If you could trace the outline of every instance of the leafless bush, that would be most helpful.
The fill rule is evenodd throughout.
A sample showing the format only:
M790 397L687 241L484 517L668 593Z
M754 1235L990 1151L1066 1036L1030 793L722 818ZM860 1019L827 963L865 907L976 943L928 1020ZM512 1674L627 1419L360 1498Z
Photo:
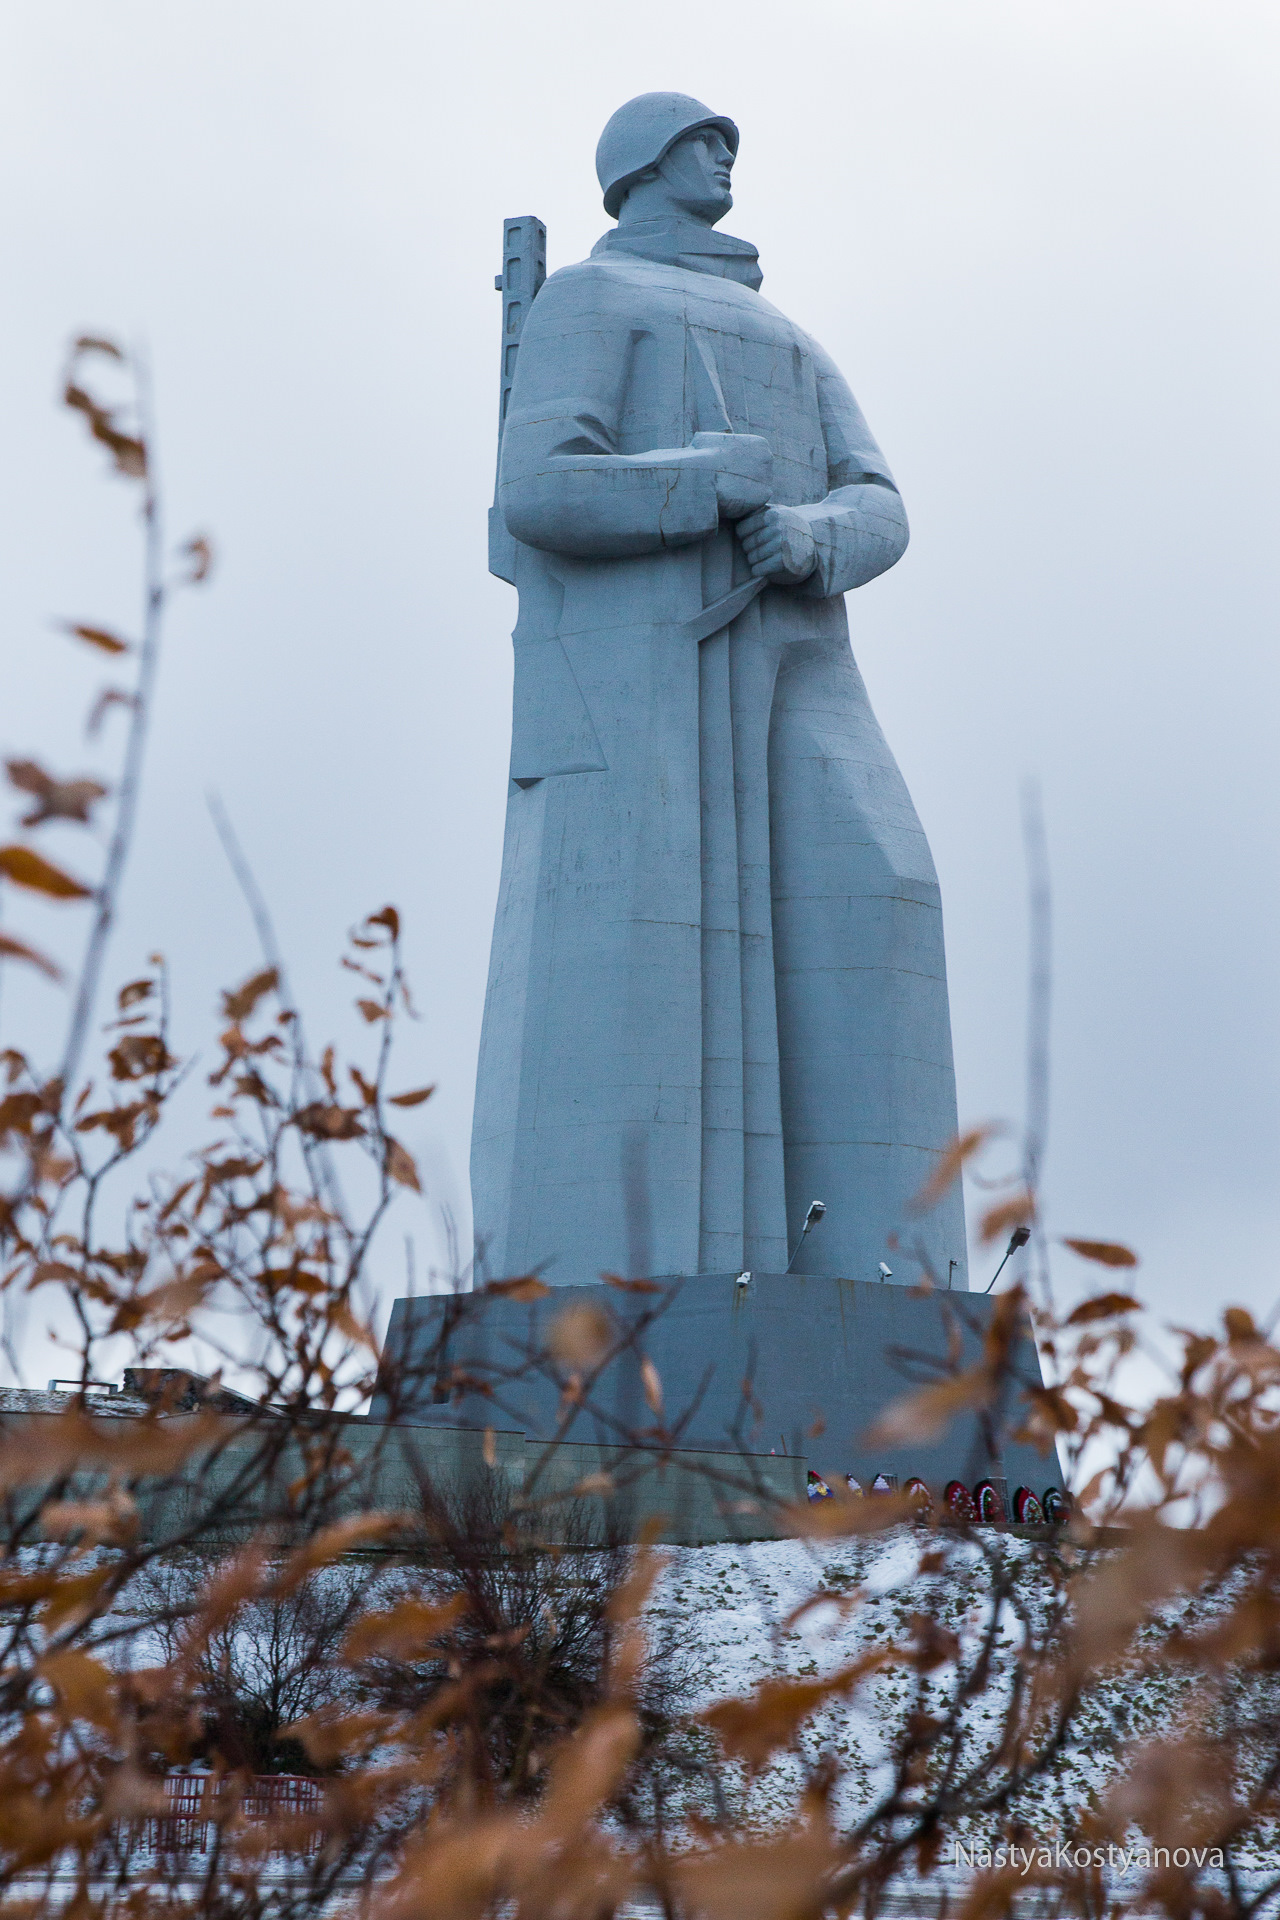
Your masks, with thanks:
M98 700L129 722L103 874L91 884L49 862L31 839L47 820L84 821L112 798L98 776L54 777L35 759L10 762L27 835L0 849L5 888L86 907L92 923L58 1061L44 1068L19 1044L0 1052L0 1283L6 1303L57 1301L81 1389L64 1410L8 1416L0 1433L0 1897L6 1909L104 1915L519 1915L589 1920L634 1901L709 1920L779 1920L961 1899L974 1920L1034 1899L1055 1911L1253 1917L1275 1907L1280 1659L1280 1352L1242 1309L1228 1309L1220 1333L1185 1333L1168 1391L1148 1407L1127 1404L1122 1385L1136 1302L1115 1289L1055 1316L1038 1192L1041 1133L984 1230L1032 1232L1047 1386L1012 1375L1021 1289L1002 1296L975 1365L951 1357L889 1416L893 1433L936 1432L960 1412L985 1422L993 1456L1010 1429L1065 1455L1080 1493L1072 1525L1031 1539L920 1514L907 1500L836 1498L785 1516L813 1554L812 1587L777 1625L773 1667L737 1697L707 1697L708 1645L651 1597L661 1557L604 1531L599 1503L544 1526L546 1506L424 1476L384 1507L387 1445L351 1420L378 1376L365 1284L377 1230L419 1174L394 1127L431 1089L395 1087L393 1035L409 1004L396 910L382 907L356 927L347 956L369 1044L366 1058L311 1053L275 956L226 996L211 1080L213 1137L181 1177L136 1175L187 1066L173 1055L161 962L119 988L101 1083L80 1077L133 823L163 618L175 591L209 572L206 540L166 553L143 387L108 406L84 370L137 375L111 343L86 338L73 351L65 399L140 498L145 548L140 642L81 620L72 633L137 675ZM194 1823L213 1838L188 1858L140 1839L173 1814L165 1782L199 1767L209 1783ZM653 1425L625 1440L640 1463L669 1456L679 1424L635 1347ZM796 1664L794 1633L824 1610L855 1638ZM95 1394L100 1355L124 1351L139 1398ZM7 919L0 961L57 973ZM892 1540L903 1564L891 1591L864 1577L879 1543ZM1125 1248L1077 1240L1075 1252L1110 1269L1133 1266ZM977 1133L955 1144L933 1197L984 1142ZM261 1783L285 1772L316 1782L286 1804ZM198 1382L180 1363L195 1337L218 1364ZM592 1370L583 1363L573 1404L589 1402Z
M267 1591L251 1599L207 1636L197 1635L191 1675L188 1764L258 1778L275 1774L310 1775L318 1771L292 1728L309 1715L356 1700L352 1674L339 1657L344 1638L376 1594L382 1571L367 1560L341 1563L277 1595ZM148 1562L123 1597L122 1607L137 1621L139 1639L158 1668L174 1667L188 1657L188 1637L199 1620L220 1568L221 1555L210 1546ZM162 1774L163 1753L149 1756ZM145 1741L145 1717L139 1723L140 1743Z

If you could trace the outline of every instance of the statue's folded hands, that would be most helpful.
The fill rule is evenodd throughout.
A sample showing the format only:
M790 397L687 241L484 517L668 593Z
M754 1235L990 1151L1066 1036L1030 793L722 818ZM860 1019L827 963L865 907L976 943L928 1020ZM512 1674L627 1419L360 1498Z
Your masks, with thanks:
M773 484L773 455L769 440L758 433L696 432L690 446L656 447L640 453L618 453L615 434L599 418L600 408L572 410L572 402L561 402L558 410L544 406L532 423L515 416L508 430L512 456L504 462L500 494L507 524L517 538L534 547L592 558L616 558L686 545L714 534L721 523L736 521L768 502ZM553 285L537 317L541 322L560 290Z
M717 499L722 519L732 522L767 506L773 483L773 453L768 439L760 434L708 431L693 434L693 448L714 455Z
M817 564L817 546L811 526L800 512L785 506L765 506L738 521L736 531L755 577L777 580L781 584L798 584L813 573Z

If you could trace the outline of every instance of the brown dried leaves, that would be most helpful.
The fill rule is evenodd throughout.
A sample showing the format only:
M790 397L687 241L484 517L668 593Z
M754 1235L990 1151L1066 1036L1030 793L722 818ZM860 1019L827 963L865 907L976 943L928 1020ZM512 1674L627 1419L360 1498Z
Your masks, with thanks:
M986 1143L1000 1131L996 1126L984 1125L967 1131L956 1138L941 1155L932 1174L912 1200L909 1207L912 1212L927 1212L942 1199L960 1176L967 1161L979 1152Z
M1133 1268L1139 1264L1137 1255L1123 1244L1099 1240L1072 1238L1064 1238L1061 1243L1082 1257L1095 1263L1116 1268Z
M224 991L222 998L223 1017L239 1025L252 1015L263 997L277 988L279 983L278 970L273 966L258 972L250 977L238 988L232 991Z
M549 1352L562 1366L577 1371L584 1371L596 1367L606 1358L616 1337L616 1330L608 1314L595 1305L574 1303L555 1316L548 1329L547 1344ZM517 1293L517 1298L530 1296ZM513 1283L507 1283L509 1291Z
M811 1679L767 1678L750 1698L725 1700L706 1710L700 1718L715 1732L728 1757L743 1760L753 1771L762 1768L777 1749L793 1745L802 1726L824 1705L838 1698L847 1698L866 1678L902 1661L903 1656L896 1648L873 1649L830 1676Z
M109 629L90 624L66 622L62 624L65 631L98 650L113 656L123 655L131 651L131 644Z
M15 884L57 900L78 900L91 898L93 890L45 859L33 849L19 844L0 846L0 874Z
M69 780L59 780L47 773L37 762L29 760L10 760L5 763L10 785L34 798L35 806L21 818L20 825L33 828L50 820L62 820L86 824L90 822L92 805L107 795L109 789L98 781L85 777Z
M347 1109L336 1103L315 1102L303 1107L294 1115L294 1123L301 1132L314 1139L324 1141L337 1141L358 1139L365 1131L360 1109Z
M0 932L0 959L18 960L35 967L47 977L56 982L62 979L61 969L50 958L21 940L7 933Z
M400 1142L388 1136L386 1143L386 1170L391 1180L415 1192L422 1192L417 1166L412 1157Z
M130 479L145 479L147 474L147 450L143 439L135 432L130 432L119 424L120 408L108 406L94 397L79 381L78 366L86 356L99 354L124 365L125 356L117 345L108 339L86 335L77 340L72 350L70 365L63 395L64 405L84 416L92 437L107 449L117 472Z
M980 1359L967 1369L957 1369L935 1383L928 1384L894 1402L876 1421L867 1438L874 1445L894 1445L936 1438L960 1412L990 1406L1007 1374L1012 1351L1025 1325L1026 1301L1024 1290L1017 1285L995 1296Z
M483 1289L484 1293L503 1298L508 1298L527 1303L547 1298L551 1295L552 1289L534 1274L489 1282Z

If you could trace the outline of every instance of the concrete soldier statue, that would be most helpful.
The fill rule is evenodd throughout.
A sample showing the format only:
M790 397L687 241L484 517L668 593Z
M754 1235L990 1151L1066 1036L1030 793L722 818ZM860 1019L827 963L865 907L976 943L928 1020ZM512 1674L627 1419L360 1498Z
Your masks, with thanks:
M892 567L907 546L907 519L890 471L840 373L819 345L761 297L757 250L720 232L740 135L734 123L685 95L655 92L628 102L607 123L596 158L606 211L618 221L584 260L537 284L540 222L508 222L523 245L527 298L514 302L518 353L504 346L504 416L492 553L519 590L510 797L478 1077L471 1178L481 1271L491 1277L540 1269L551 1283L593 1283L604 1270L673 1274L783 1272L911 1282L918 1270L905 1250L918 1242L941 1283L968 1284L961 1196L913 1222L907 1208L957 1127L939 890L927 843L850 651L844 595ZM895 1229L905 1252L883 1262Z

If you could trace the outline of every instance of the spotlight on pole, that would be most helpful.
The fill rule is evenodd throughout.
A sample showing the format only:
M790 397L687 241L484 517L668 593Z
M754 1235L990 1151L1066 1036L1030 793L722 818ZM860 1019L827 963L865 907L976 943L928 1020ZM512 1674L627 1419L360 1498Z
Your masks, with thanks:
M827 1209L825 1203L819 1200L814 1200L809 1207L802 1228L800 1236L792 1253L785 1272L789 1274L809 1232L821 1221Z
M1017 1227L1012 1234L1006 1251L994 1275L984 1291L989 1293L1012 1254L1026 1245L1030 1238L1030 1227L1024 1224Z

